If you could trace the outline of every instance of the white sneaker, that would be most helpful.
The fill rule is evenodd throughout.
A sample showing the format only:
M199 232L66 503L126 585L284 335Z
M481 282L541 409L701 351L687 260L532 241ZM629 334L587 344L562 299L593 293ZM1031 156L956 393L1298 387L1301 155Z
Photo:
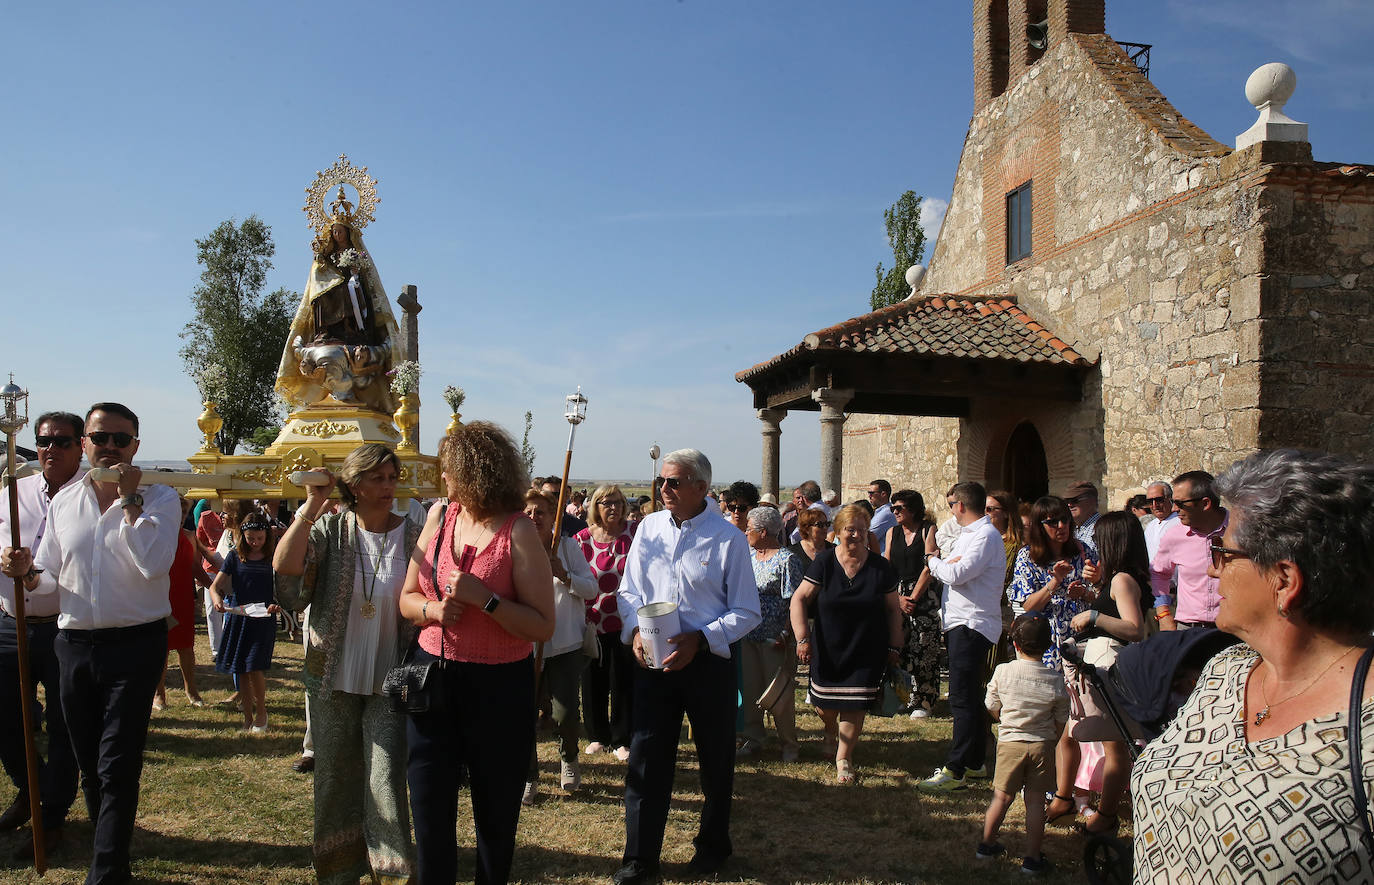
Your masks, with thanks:
M536 782L532 781L527 781L521 798L521 804L525 806L534 806L538 794L538 787Z
M581 779L579 766L575 763L561 762L561 768L560 785L562 790L566 792L573 792L579 789L581 784Z
M615 749L613 753L617 759L623 762L627 761L630 756L630 752L629 748L625 746L622 746Z
M909 719L916 720L927 718L931 715L929 711L923 708L915 708L909 715Z
M967 785L965 779L957 776L947 767L942 767L935 770L932 776L918 783L918 789L925 792L950 792L965 789Z
M593 741L584 748L584 753L588 755L595 755L607 751L608 748L603 744L599 742Z

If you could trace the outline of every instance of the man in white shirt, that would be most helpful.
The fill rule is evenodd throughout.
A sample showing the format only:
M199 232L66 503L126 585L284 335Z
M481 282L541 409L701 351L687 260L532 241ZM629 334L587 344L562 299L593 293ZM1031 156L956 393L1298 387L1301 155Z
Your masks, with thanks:
M21 698L18 676L19 662L14 581L0 581L0 717L11 726L0 728L0 761L18 790L13 802L0 817L0 832L17 829L30 819L31 807L22 728L23 703L34 704L39 683L46 688L45 720L49 738L47 760L38 759L38 785L41 803L45 853L51 855L58 847L65 818L76 795L77 769L60 704L60 672L53 645L57 635L58 601L53 594L24 594L30 679L30 696ZM47 412L33 423L41 473L18 479L13 488L18 502L20 546L35 550L47 531L51 499L62 489L77 482L83 474L80 444L85 424L80 416L65 412ZM0 544L10 541L9 487L0 492ZM31 842L24 854L31 855Z
M1164 533L1177 519L1178 515L1174 508L1172 486L1165 481L1151 482L1146 488L1147 505L1155 519L1144 527L1148 555L1151 562L1158 550L1160 539Z
M960 482L947 491L946 500L961 530L949 559L942 558L934 535L928 537L926 550L927 564L932 575L946 586L941 613L948 655L949 677L949 700L953 721L953 736L946 764L917 786L924 791L943 792L965 788L967 777L986 777L986 750L989 731L987 715L983 702L987 679L986 666L989 652L1001 635L1000 604L1006 560L1002 537L986 515L987 492L980 483Z
M885 548L887 533L896 523L896 519L891 510L890 501L892 491L890 483L884 479L874 479L868 486L867 493L868 501L874 507L874 511L869 530L876 536L879 548L879 553L885 555Z
M623 641L630 645L640 666L634 675L633 728L625 792L626 844L621 868L612 876L615 885L636 885L658 880L661 849L671 796L681 722L685 712L691 725L699 761L703 799L700 826L688 872L696 878L717 872L732 852L729 823L735 759L736 677L730 646L761 623L760 605L746 537L707 502L712 467L704 454L687 448L666 455L661 472L664 509L644 517L629 551L618 599ZM662 660L662 669L649 669L637 614L642 606L659 601L676 603L681 632L668 640L674 650Z
M56 593L61 611L55 645L61 673L61 700L94 833L94 851L86 883L124 882L131 879L129 849L137 810L138 794L152 700L166 659L166 618L170 614L168 573L174 557L181 523L180 503L173 489L157 485L140 488L141 471L130 463L138 448L138 416L120 403L97 403L86 415L83 451L92 466L117 470L119 482L92 482L90 472L52 499L48 527L35 558L27 548L6 548L0 563L8 577L23 577L25 589L35 595Z

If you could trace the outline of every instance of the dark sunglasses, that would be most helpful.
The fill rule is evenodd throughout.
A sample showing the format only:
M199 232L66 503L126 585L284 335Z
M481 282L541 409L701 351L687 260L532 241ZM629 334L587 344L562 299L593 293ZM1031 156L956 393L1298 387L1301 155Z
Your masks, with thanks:
M898 513L905 512L907 508L903 505L898 504L892 505L890 509L894 513Z
M85 434L86 438L97 446L104 446L112 440L116 448L126 448L138 437L125 432L114 432L96 431Z
M1075 497L1065 498L1065 503L1071 506L1076 506L1081 502L1090 498L1092 496L1084 495L1080 495Z
M1196 497L1198 498L1180 499L1174 499L1174 503L1180 505L1188 505L1207 500L1205 497Z
M1152 506L1170 503L1172 499L1166 496L1162 496L1158 497L1151 497L1146 499L1147 504Z
M1229 548L1213 542L1209 546L1213 567L1219 570L1222 568L1226 556L1245 558L1250 558L1249 554L1235 548Z
M660 477L662 487L677 491L683 483L696 481L692 478L668 477Z
M823 521L815 524L814 527L824 528L828 528L832 526L832 523L829 521Z
M1062 518L1047 518L1040 521L1043 526L1050 527L1062 527L1070 524L1070 520Z
M66 449L71 447L77 440L77 438L69 435L59 435L55 436L36 436L36 446L39 448L53 448Z
M748 505L731 503L727 505L727 511L734 513L739 513L743 512L746 513L751 509Z

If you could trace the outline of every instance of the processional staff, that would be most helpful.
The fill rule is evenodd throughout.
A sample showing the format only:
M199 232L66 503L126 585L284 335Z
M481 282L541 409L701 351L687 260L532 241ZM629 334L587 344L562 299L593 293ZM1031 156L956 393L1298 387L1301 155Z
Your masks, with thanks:
M47 862L45 854L40 791L32 706L29 702L32 682L29 667L28 634L27 630L24 577L16 577L14 581L15 617L22 720L35 869L40 878L47 871ZM0 389L0 402L3 406L0 425L7 438L7 470L4 482L8 491L10 532L10 547L21 548L16 467L16 435L29 421L27 400L28 392L15 384L11 373L9 383ZM49 698L48 703L57 703L59 699Z
M581 393L580 384L575 394L566 397L565 418L570 423L570 431L556 509L553 515L553 534L550 551L550 557L556 556L562 535L561 522L568 495L567 491L576 429L585 419L588 399ZM536 680L536 698L541 677L544 652L544 642L537 643L535 664Z

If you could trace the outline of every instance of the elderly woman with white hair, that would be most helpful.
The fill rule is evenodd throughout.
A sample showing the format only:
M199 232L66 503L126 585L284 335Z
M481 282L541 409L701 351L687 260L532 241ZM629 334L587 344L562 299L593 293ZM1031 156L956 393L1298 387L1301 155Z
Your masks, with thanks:
M1366 791L1374 773L1374 688L1364 678L1371 659L1374 607L1374 466L1327 455L1280 450L1258 452L1231 466L1214 484L1230 509L1224 535L1212 541L1212 576L1219 580L1217 626L1244 641L1213 658L1172 722L1138 759L1133 775L1136 883L1198 881L1203 857L1208 881L1374 882Z
M752 562L762 616L762 622L739 643L743 726L737 757L753 756L760 750L765 736L764 709L756 703L777 675L789 676L796 670L795 651L789 624L790 599L804 576L804 566L797 556L779 544L782 522L781 514L773 507L759 506L747 512L745 534L753 553ZM795 694L791 680L784 677L785 688L771 710L782 747L783 762L795 761L799 755L795 721Z

